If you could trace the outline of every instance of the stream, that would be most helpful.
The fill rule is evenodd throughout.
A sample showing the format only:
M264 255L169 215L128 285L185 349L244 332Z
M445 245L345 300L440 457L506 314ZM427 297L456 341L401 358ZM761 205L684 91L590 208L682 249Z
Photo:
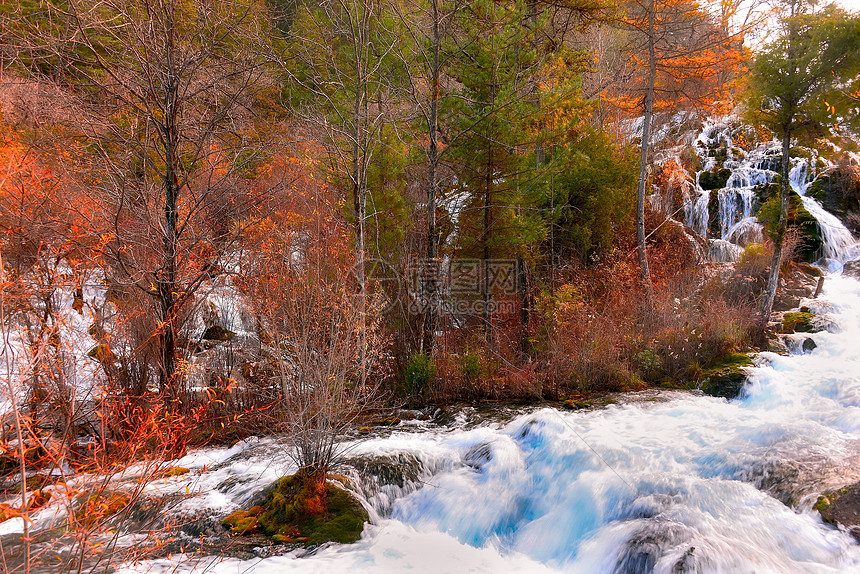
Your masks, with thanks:
M789 356L761 353L742 397L731 401L686 392L648 391L622 396L619 402L591 410L573 412L547 408L527 408L488 415L464 408L443 424L408 420L378 435L350 443L346 483L370 510L371 520L359 542L248 559L181 553L120 568L121 574L181 572L242 573L418 572L731 573L860 572L860 547L850 535L824 523L812 507L821 491L860 480L860 352L860 281L832 274L813 310L830 315L842 330L838 333L822 332L810 335L818 345L814 352ZM252 501L261 488L292 469L279 437L246 440L229 449L207 449L192 453L175 464L193 469L189 475L153 483L149 488L160 493L187 493L165 511L167 517L222 516Z

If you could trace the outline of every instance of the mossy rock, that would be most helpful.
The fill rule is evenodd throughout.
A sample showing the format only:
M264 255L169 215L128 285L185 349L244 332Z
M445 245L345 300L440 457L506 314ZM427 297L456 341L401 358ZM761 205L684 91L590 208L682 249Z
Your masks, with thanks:
M401 423L401 419L394 415L392 415L379 420L372 423L372 426L395 426Z
M278 543L299 543L308 546L327 542L350 543L359 539L368 518L367 513L358 501L346 491L327 482L316 473L301 470L294 475L280 479L269 492L263 503L248 510L235 512L224 519L221 523L235 534L265 533Z
M710 170L702 172L699 177L699 185L705 190L716 190L724 188L728 180L732 173L729 169L715 167Z
M98 492L80 497L79 502L75 509L74 521L87 527L90 528L96 525L102 520L114 515L126 508L129 504L131 500L130 496L125 493L117 491L111 492Z
M191 471L187 468L181 467L170 467L164 472L164 476L168 478L173 477L181 476L189 473Z
M562 402L562 407L569 410L579 410L588 409L593 407L593 403L589 401L580 400L574 399L569 399Z
M838 490L825 492L818 499L812 509L819 512L824 521L835 526L843 526L856 538L860 539L860 482Z
M59 477L53 477L49 475L39 474L26 477L26 489L31 492L39 490L54 483L59 480ZM12 488L10 491L17 494L21 492L21 483Z
M249 534L257 531L257 522L259 513L262 511L262 507L256 506L248 511L237 511L232 513L222 520L222 526L229 529L235 535Z
M823 241L817 220L806 210L800 197L797 193L792 191L789 200L789 207L787 217L787 228L798 230L800 241L796 249L798 259L805 262L812 262L818 259L822 251ZM767 234L773 241L778 238L778 224L780 212L780 202L779 193L775 194L762 203L757 215L760 221L764 226Z
M744 368L754 364L747 354L735 353L729 355L719 364L703 373L703 381L700 388L707 395L729 399L737 398L746 383L747 375Z
M807 263L798 263L796 266L798 270L807 275L818 278L823 276L823 272L818 268L814 266Z
M213 341L228 341L235 337L235 333L218 325L214 325L207 328L201 339Z
M813 313L800 311L798 312L788 312L783 315L782 326L783 333L803 332L808 333L815 332L815 329L811 322L815 314Z

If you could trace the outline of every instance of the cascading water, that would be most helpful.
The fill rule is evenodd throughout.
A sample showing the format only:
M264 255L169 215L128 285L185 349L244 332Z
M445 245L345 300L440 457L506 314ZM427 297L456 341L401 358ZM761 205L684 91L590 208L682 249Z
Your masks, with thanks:
M682 195L683 207L686 224L704 237L708 237L713 242L711 253L720 261L731 261L742 253L742 249L730 248L718 242L727 242L743 247L749 244L764 241L763 229L755 216L759 207L758 194L761 186L773 182L780 167L781 144L777 141L764 142L745 152L736 146L733 135L737 128L731 121L709 119L695 141L695 148L700 157L702 169L688 179L695 182L692 190ZM791 187L801 196L805 209L817 220L823 245L822 265L831 270L838 270L845 261L860 256L855 240L838 218L825 210L817 200L806 195L806 191L815 178L808 159L792 158ZM710 190L702 187L702 174L717 175L722 171L728 173L725 182L714 184L713 179L708 183ZM711 218L711 198L716 195L716 228L708 229ZM673 209L670 204L665 212L670 213Z
M825 262L830 270L841 269L842 263L860 256L856 240L838 218L826 211L816 199L807 195L807 190L815 178L810 174L809 161L800 158L791 169L789 181L792 188L801 197L804 207L816 220L822 236Z
M386 435L351 444L350 456L361 463L351 482L370 509L373 520L358 543L253 560L198 558L185 554L123 567L119 573L184 571L271 574L286 572L440 572L699 573L860 573L860 547L850 535L824 524L811 506L820 491L860 480L860 358L855 347L860 334L860 282L831 276L817 309L825 312L830 304L843 332L810 334L818 346L813 353L785 357L765 352L760 366L750 369L750 384L743 399L730 401L680 392L652 393L598 410L569 412L547 408L532 410L496 423L465 411L443 428L413 421ZM176 462L193 470L194 482L166 481L150 487L160 492L199 492L166 511L178 516L208 508L219 517L250 501L254 493L290 467L276 438L241 443L231 450L203 451Z
M729 240L730 236L730 231L742 220L750 220L752 215L753 207L754 193L751 188L743 189L736 189L727 187L718 191L721 239L725 240Z

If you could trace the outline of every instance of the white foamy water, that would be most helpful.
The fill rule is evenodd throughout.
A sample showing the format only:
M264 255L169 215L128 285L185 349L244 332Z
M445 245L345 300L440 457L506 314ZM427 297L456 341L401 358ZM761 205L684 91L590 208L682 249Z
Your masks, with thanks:
M411 572L728 573L860 573L860 548L851 536L825 524L811 507L820 490L859 480L851 465L860 452L860 359L855 343L860 339L860 282L829 276L819 309L828 310L827 300L843 332L811 334L818 346L813 353L784 357L765 352L763 364L751 370L751 382L743 399L731 401L678 392L586 412L565 412L547 408L526 412L507 423L488 422L471 429L459 423L444 429L405 429L354 444L351 457L399 464L407 480L382 484L365 474L356 485L374 519L357 544L327 546L309 555L301 552L255 560L202 558L180 555L121 568L121 574L145 572L274 573L289 572ZM254 491L288 469L277 439L244 442L232 450L207 451L182 461L193 468L192 496L180 503L186 511L210 508L221 515L248 501ZM184 486L174 478L159 487L175 492ZM773 494L787 494L794 506L783 504Z
M693 174L686 173L682 178L686 185L681 194L685 223L701 235L712 240L722 240L744 247L764 240L763 229L755 217L759 208L758 186L774 182L780 167L781 143L776 140L761 142L746 151L736 148L733 133L740 127L735 117L708 118L695 139L695 148L701 161L701 170ZM860 247L839 218L825 210L815 198L805 195L809 185L816 180L814 165L834 165L820 157L814 149L804 149L813 159L791 157L790 185L801 197L805 208L817 221L823 246L817 264L830 271L840 271L844 262L860 257ZM704 190L700 185L702 174L718 166L731 171L723 187L712 191ZM737 255L718 244L717 249L711 249L712 262L736 261ZM669 194L654 205L672 218L675 212L673 195ZM710 213L712 193L716 199L716 213ZM709 230L709 223L712 218L718 226ZM722 155L722 161L718 162L716 155ZM681 161L675 157L675 162L681 166Z
M853 237L850 232L838 218L824 209L822 205L814 198L806 195L807 189L814 180L808 173L808 161L799 159L790 172L790 185L800 196L805 209L817 220L823 243L824 259L834 260L840 264L858 256L857 242Z

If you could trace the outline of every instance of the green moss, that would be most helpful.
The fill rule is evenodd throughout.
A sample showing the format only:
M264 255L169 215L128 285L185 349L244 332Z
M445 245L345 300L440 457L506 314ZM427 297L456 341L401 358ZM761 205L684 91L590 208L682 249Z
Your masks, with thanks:
M799 232L800 242L797 248L797 256L800 260L810 262L818 258L822 248L823 242L817 221L805 208L800 197L795 192L791 192L788 211L787 224L787 229L795 229ZM757 215L759 219L763 224L768 235L773 240L779 239L778 225L780 210L780 201L778 192L762 204Z
M400 423L401 419L394 415L392 415L379 420L372 423L373 426L394 426Z
M747 355L740 353L733 353L726 356L721 363L703 372L703 381L700 388L704 393L712 396L730 399L736 398L740 393L746 381L746 374L744 367L752 366L753 362Z
M728 169L715 167L710 170L702 172L699 177L699 182L701 187L706 190L714 190L724 188L732 172Z
M299 543L307 545L315 545L330 541L348 544L359 539L368 516L362 506L346 491L319 479L318 475L300 471L297 474L280 479L261 505L246 511L235 512L224 519L222 524L236 534L245 534L258 531L270 536L276 543Z
M811 150L809 148L800 146L791 146L789 155L793 158L797 158L812 159L813 155Z
M814 198L818 201L823 204L826 198L825 189L824 179L819 178L809 185L806 191L806 195L810 196Z
M837 516L835 516L832 508L835 502L841 497L847 494L851 487L850 485L837 490L828 491L819 496L816 502L813 506L813 510L819 511L824 522L838 526Z
M814 313L804 312L788 312L783 317L783 332L787 333L798 332L813 332L814 330L811 320L815 315Z
M258 520L257 516L251 515L249 511L240 511L232 513L222 520L222 526L229 529L232 533L237 535L244 534L248 534L256 531L258 526L257 522Z
M182 467L171 467L165 471L165 477L175 477L184 475L189 473L190 471L189 469Z

